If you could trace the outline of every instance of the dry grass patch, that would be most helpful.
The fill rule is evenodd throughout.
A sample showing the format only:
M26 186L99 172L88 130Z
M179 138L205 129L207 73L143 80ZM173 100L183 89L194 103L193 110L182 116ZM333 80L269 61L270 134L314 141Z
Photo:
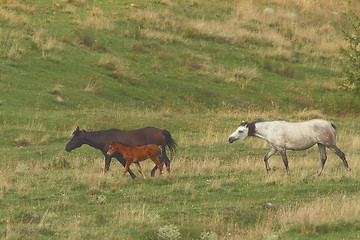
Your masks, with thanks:
M4 20L8 22L11 25L13 25L21 27L30 23L30 21L28 17L23 15L19 15L15 13L12 11L4 9L0 7L0 20Z
M35 138L33 134L29 133L25 134L20 134L15 140L14 146L20 147L23 146L30 146L35 144Z
M228 73L226 74L225 81L228 82L235 83L241 86L242 89L246 88L252 81L260 77L260 75L258 72L257 68L249 67L242 67L244 68L240 68L234 69Z
M98 78L94 77L92 77L89 81L87 85L84 89L84 91L93 95L96 95L99 91L99 85L100 85L98 80L99 80Z
M158 31L154 30L145 29L140 31L141 36L145 38L159 40L163 42L170 42L185 43L186 41L181 37L173 33L163 32Z
M63 44L56 39L51 36L48 36L45 30L41 29L35 31L31 38L36 48L42 51L42 56L45 57L46 57L46 53L52 50L61 50L64 48Z
M134 72L130 70L127 63L126 63L121 59L114 56L110 54L105 54L100 57L100 58L98 62L98 65L106 69L111 71L110 76L116 79L122 79L135 81L139 80L139 78Z
M15 40L6 54L6 58L10 60L15 61L20 60L24 53L26 52L24 48L20 46L21 45L17 42Z
M114 221L121 226L133 225L142 224L151 224L158 225L162 220L159 214L158 214L152 210L144 204L140 205L136 204L122 204L115 210L114 217Z
M35 7L31 7L20 3L17 1L7 1L4 5L6 8L11 9L16 11L20 11L25 13L28 14L35 14L33 13L37 10L36 9Z
M359 220L358 217L360 213L360 201L359 196L354 196L341 195L337 196L334 196L318 199L309 203L304 204L300 204L294 207L285 208L281 210L268 221L275 225L279 224L283 232L288 230L295 229L299 230L303 234L311 234L316 233L318 228L324 225L331 227L340 224L357 224Z
M67 3L63 9L63 12L67 13L72 14L76 13L76 7L72 5L68 4Z
M99 31L112 31L114 28L115 27L113 21L108 18L104 16L89 16L82 20L77 20L76 23L83 29L89 29Z
M339 22L343 22L341 14L338 10L337 4L320 1L300 1L307 4L301 4L298 2L294 5L291 0L280 2L272 8L267 8L254 1L247 1L239 3L234 7L231 15L223 21L215 21L195 20L187 19L182 25L182 29L191 29L194 36L201 34L214 38L218 37L225 40L235 43L243 43L248 41L263 44L271 45L276 49L276 53L268 53L269 56L281 57L287 60L291 58L292 52L298 52L306 55L312 58L329 58L338 55L340 47L345 45L342 35L335 28ZM353 4L354 6L347 4L341 3L345 9L360 8L359 4ZM298 46L298 49L293 49L294 46Z

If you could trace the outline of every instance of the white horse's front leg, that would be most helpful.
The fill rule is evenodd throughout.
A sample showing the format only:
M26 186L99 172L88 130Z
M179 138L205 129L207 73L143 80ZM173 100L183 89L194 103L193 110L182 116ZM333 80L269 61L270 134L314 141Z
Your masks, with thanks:
M268 160L268 159L278 151L276 148L272 147L268 153L264 156L265 167L267 172L268 172L272 169L269 167Z

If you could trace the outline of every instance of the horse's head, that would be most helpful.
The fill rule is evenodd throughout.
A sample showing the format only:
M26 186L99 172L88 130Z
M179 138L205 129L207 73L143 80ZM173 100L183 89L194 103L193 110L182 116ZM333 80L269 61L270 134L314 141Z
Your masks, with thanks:
M107 155L111 156L116 152L115 148L115 144L113 142L111 145L110 143L107 153Z
M249 123L244 121L243 120L241 124L236 130L236 131L231 134L228 139L229 143L233 143L235 141L240 140L244 140L248 135L249 130L248 125Z
M73 136L69 142L67 143L66 148L65 148L67 152L70 152L72 150L82 146L84 139L83 132L84 134L85 130L80 130L80 129L78 126L74 132L73 131Z

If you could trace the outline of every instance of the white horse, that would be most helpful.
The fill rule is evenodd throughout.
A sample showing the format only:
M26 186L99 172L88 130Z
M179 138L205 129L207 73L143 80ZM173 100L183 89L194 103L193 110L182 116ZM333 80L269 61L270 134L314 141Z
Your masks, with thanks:
M228 141L231 143L238 140L243 140L248 136L253 136L261 138L267 141L271 146L270 151L265 155L264 160L267 173L271 170L268 163L268 159L274 154L279 151L287 171L289 171L287 155L286 154L286 150L304 150L309 148L316 144L318 145L321 161L321 166L317 175L321 175L327 158L326 151L326 146L341 158L346 169L350 171L345 155L336 145L336 140L335 131L336 127L335 123L329 121L318 119L302 122L272 121L267 121L259 119L252 122L242 122L240 126L229 136Z

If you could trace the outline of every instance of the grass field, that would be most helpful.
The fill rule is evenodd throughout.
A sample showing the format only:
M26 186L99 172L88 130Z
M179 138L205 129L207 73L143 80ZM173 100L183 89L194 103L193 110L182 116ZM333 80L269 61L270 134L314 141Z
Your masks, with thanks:
M211 1L144 0L128 1L62 0L58 1L34 0L30 1L0 0L0 239L226 239L360 239L359 165L360 149L360 97L341 88L342 82L340 47L347 47L341 32L351 27L341 11L360 10L359 1L293 1L289 0ZM169 130L178 143L178 151L173 157L171 175L150 177L151 161L141 164L148 179L121 177L122 166L113 160L109 173L103 174L104 160L100 152L86 145L67 154L64 148L76 126L90 131L113 128L126 130L150 126ZM339 158L330 151L323 175L318 178L316 171L320 165L319 154L316 147L300 152L288 152L290 173L286 175L280 155L270 158L271 173L267 176L262 158L269 150L266 142L253 137L229 145L227 138L237 127L241 120L252 120L256 118L298 120L325 118L336 122L338 147L346 154L352 172L347 172Z

